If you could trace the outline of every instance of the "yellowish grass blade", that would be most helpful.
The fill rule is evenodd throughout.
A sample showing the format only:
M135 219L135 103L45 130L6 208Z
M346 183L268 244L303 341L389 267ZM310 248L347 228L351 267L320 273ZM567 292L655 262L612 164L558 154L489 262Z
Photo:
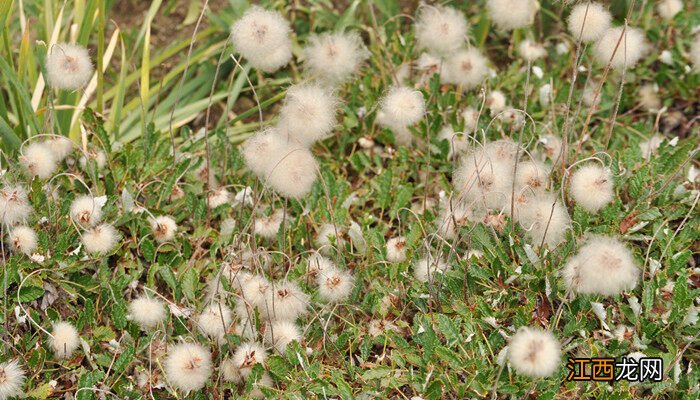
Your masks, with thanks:
M32 109L36 112L40 104L43 93L45 86L45 81L43 75L44 74L40 74L36 84L34 90L31 101ZM52 45L56 43L60 34L61 28L61 22L63 15L64 9L63 5L59 11L49 43L47 45L47 52L51 47Z
M77 132L77 125L76 123L80 115L85 108L89 100L96 90L98 83L98 73L96 71L87 85L71 118L71 137ZM104 55L102 59L102 63L103 72L109 64L116 48L117 42L121 31L117 28L111 37Z

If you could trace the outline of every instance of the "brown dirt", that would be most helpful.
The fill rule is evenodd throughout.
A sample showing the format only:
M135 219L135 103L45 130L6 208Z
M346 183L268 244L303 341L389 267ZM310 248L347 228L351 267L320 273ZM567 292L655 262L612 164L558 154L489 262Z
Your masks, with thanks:
M181 25L185 20L189 4L188 0L177 0L176 6L169 6L168 2L163 2L152 24L151 37L151 45L156 48L166 46L176 40L192 35L195 23L185 26ZM139 0L117 0L108 14L108 18L114 21L123 31L139 30L143 23L151 2ZM211 11L218 11L228 6L227 0L210 0L208 6ZM199 31L207 27L207 19L203 18Z

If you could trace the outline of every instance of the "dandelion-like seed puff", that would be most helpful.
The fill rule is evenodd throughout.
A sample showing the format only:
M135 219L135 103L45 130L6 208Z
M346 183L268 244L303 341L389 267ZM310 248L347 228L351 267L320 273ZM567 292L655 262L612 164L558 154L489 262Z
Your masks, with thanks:
M60 89L74 90L79 89L86 85L93 73L93 66L86 48L80 45L64 43L60 43L52 46L48 53L46 61L47 79L49 84L54 87Z

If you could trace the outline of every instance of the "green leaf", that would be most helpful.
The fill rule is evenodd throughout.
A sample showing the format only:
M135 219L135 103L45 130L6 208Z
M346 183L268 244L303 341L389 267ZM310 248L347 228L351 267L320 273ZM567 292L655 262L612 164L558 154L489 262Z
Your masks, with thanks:
M3 117L0 116L0 138L2 138L3 148L11 155L20 149L21 142L20 138L16 134L10 127Z
M19 301L23 303L33 301L39 298L43 295L45 291L42 287L32 286L23 286L19 293Z
M114 363L113 367L114 373L121 373L125 371L128 367L133 359L134 353L135 355L135 350L133 346L128 346L125 350L117 359Z
M147 239L144 239L141 244L141 251L143 254L144 258L150 262L152 262L155 258L155 252L156 250L154 244L151 240Z
M112 311L111 315L112 321L116 329L124 329L127 324L127 308L123 301L119 300L112 307Z
M376 379L380 379L388 376L392 373L393 369L389 367L383 366L378 366L380 367L373 368L366 371L362 374L362 380L368 381Z
M693 300L690 295L687 282L688 276L688 272L686 268L679 271L678 276L674 285L673 294L673 306L670 318L673 321L679 321L684 319L687 313L687 309L692 304Z
M106 326L99 326L92 330L93 337L97 340L102 341L109 341L116 338L116 334L110 327Z
M441 399L443 395L443 385L442 381L438 378L434 378L427 387L425 391L425 395L426 399Z
M190 268L183 274L181 282L182 291L185 296L188 300L192 301L196 301L198 291L199 277L198 272L194 268Z
M459 329L451 318L443 314L439 314L437 318L438 325L440 332L444 335L447 340L447 344L450 346L454 345L458 343L462 340L462 336L460 334Z
M662 214L658 208L654 207L650 209L645 211L638 214L637 218L642 221L651 221L662 217Z
M449 364L452 369L457 369L457 370L461 369L463 365L463 361L458 357L458 355L449 349L443 346L438 346L435 350L436 355L441 359Z
M4 57L0 57L0 74L9 82L13 94L16 98L19 104L21 117L28 116L30 120L26 121L22 120L20 125L24 130L24 124L29 124L36 134L37 133L41 132L40 125L32 107L29 95L25 86L18 78ZM30 136L30 131L26 130L24 136L26 137Z
M161 266L158 270L158 272L161 277L168 285L172 289L177 301L181 296L181 292L177 282L177 278L175 276L173 272L169 267L165 266Z
M280 356L274 355L269 358L267 362L268 368L271 373L275 376L279 378L285 378L290 372L290 367L286 360Z
M394 200L393 204L391 208L391 212L392 216L396 216L401 208L406 207L409 203L413 194L413 189L409 186L401 186L394 196Z
M27 397L33 399L40 400L47 399L53 393L53 389L47 382L41 385L26 393Z
M381 174L376 178L378 189L377 202L379 206L384 209L388 207L393 196L391 184L392 184L393 173L391 169L387 169Z
M89 372L80 374L80 377L78 381L78 387L84 390L79 390L76 397L77 400L91 400L96 398L95 393L92 389L104 376L104 372L100 370L97 370Z

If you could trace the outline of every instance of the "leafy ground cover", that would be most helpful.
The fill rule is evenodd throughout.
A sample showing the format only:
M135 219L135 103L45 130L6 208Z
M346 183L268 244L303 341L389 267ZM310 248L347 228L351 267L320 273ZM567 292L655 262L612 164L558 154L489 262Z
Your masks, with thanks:
M427 62L416 40L417 3L388 1L263 2L266 9L279 11L290 25L291 62L273 72L264 72L236 50L229 32L250 6L246 1L60 2L48 0L2 2L0 117L3 179L3 258L2 369L15 360L24 372L19 398L284 398L698 398L699 389L697 312L700 305L698 174L700 67L695 63L700 8L691 1L669 20L661 17L655 1L614 1L609 5L615 25L639 28L649 46L637 64L621 70L595 61L595 44L580 44L566 26L573 4L542 0L530 24L508 31L500 28L484 1L448 3L467 19L467 43L488 58L486 75L472 89L445 80L448 59ZM356 32L366 47L366 59L348 81L332 86L338 100L336 122L329 136L309 147L318 165L308 194L288 196L254 173L241 145L264 127L280 123L288 87L311 79L302 57L313 32ZM552 216L526 224L516 218L515 199L476 218L458 212L461 192L455 175L474 151L503 138L519 143L517 161L540 160L549 172L542 184L569 217L558 242L547 243ZM592 235L618 238L630 250L638 275L633 285L610 294L580 293L562 274ZM663 359L662 382L569 382L567 357L623 357L632 354ZM553 333L560 350L556 371L534 379L521 371L509 345L521 326ZM86 46L96 71L79 90L60 90L46 84L49 48L65 41ZM305 308L288 328L298 339L279 347L273 332L287 332L267 307L247 307L243 277L264 277L265 296L291 291ZM594 212L574 195L572 173L588 162L609 169L613 197ZM426 110L403 130L382 121L388 90L398 84L418 90ZM203 386L187 390L168 369L178 343L197 343L211 356L210 365L201 356L189 372L209 372ZM56 139L54 135L70 138L72 146L46 177L27 167L32 144ZM144 296L163 303L164 318L145 330L133 301ZM25 189L31 212L13 221L6 210L17 185ZM328 287L319 260L337 266L338 282L349 283L345 294ZM80 338L55 347L58 321L68 321ZM114 242L100 250L101 241L91 217L114 228ZM19 224L36 233L36 246L24 254L18 240ZM92 199L83 220L72 211L77 199L87 195ZM530 57L520 47L528 39L545 53ZM421 260L443 260L422 275ZM504 108L495 112L495 91L504 94ZM177 229L165 222L153 223L158 216L170 216ZM201 320L213 304L214 323ZM257 342L263 351L240 353ZM0 373L0 400L7 385ZM604 271L598 280L615 279Z

